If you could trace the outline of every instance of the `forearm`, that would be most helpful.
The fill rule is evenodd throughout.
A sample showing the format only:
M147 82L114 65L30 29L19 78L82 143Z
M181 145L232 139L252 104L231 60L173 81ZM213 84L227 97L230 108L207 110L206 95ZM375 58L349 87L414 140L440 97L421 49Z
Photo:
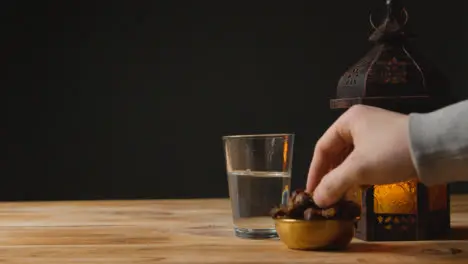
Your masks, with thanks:
M409 115L409 131L411 155L420 179L424 184L429 185L459 181L468 181L468 100L455 104L427 114L418 114L414 113Z

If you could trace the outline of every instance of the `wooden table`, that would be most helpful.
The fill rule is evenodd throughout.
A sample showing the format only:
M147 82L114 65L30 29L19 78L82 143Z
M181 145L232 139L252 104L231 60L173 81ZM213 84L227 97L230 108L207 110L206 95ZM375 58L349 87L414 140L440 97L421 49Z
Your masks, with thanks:
M380 263L414 263L422 261L429 263L468 263L468 241L459 240L468 237L468 196L455 196L452 201L453 225L458 241L371 243L355 240L347 252L309 252L288 250L279 240L250 240L240 239L233 236L228 199L180 200L117 201L83 201L0 203L0 263L15 264L28 264L107 263L112 264L127 263L216 263L220 264L227 263Z

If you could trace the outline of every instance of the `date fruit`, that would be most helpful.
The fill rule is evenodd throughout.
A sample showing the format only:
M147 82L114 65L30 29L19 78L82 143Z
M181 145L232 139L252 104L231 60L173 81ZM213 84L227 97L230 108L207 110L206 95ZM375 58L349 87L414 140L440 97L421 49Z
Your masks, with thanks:
M327 220L325 219L334 220L353 220L360 216L361 210L359 205L351 201L342 200L328 208L321 208L315 204L311 194L299 189L294 191L289 198L287 206L283 206L278 208L274 208L271 213L272 217L277 219L282 218L310 220Z

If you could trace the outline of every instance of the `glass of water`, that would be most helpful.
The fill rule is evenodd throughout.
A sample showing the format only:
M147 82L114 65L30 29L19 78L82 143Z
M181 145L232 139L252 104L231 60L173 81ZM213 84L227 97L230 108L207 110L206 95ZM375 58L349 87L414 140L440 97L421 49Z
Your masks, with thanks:
M257 135L236 135L223 137L228 182L235 235L242 238L277 238L274 222L270 215L270 211L275 207L287 203L290 188L293 150L294 134L261 134Z

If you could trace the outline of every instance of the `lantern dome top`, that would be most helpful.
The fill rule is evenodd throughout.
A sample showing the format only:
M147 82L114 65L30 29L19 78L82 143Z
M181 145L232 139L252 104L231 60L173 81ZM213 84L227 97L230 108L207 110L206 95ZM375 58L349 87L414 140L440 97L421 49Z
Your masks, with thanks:
M356 63L346 70L338 82L336 98L329 101L332 109L340 108L344 109L356 104L366 104L401 112L423 112L432 110L443 104L443 99L438 95L443 95L448 87L448 82L443 75L412 50L407 40L409 36L407 26L409 15L403 4L403 0L386 0L386 15L382 22L379 26L375 26L370 16L371 25L375 30L368 39L375 44L372 49Z

